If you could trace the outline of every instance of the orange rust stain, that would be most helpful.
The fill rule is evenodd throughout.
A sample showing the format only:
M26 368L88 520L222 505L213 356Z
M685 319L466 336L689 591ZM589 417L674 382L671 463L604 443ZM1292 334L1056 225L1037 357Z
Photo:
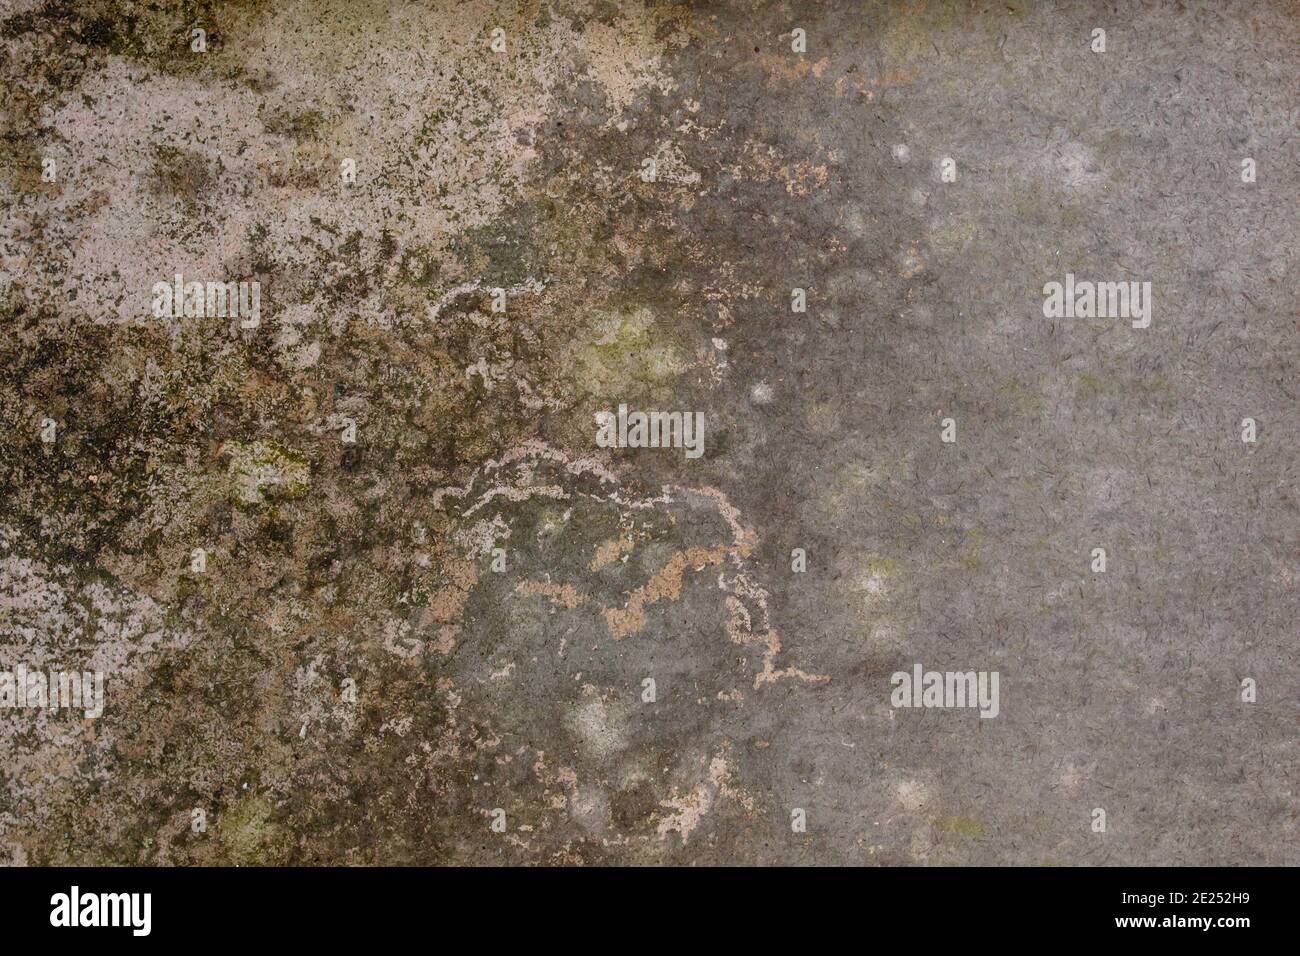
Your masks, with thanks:
M655 576L643 586L632 593L624 608L606 608L603 613L612 637L617 641L639 632L645 625L645 607L661 600L675 601L680 598L685 573L688 569L701 570L707 566L721 564L728 556L729 550L723 546L711 549L693 548L675 554Z
M598 571L618 560L624 553L633 549L633 542L625 538L613 538L604 542L597 547L595 555L589 565L590 571Z
M523 597L540 596L548 598L552 603L560 605L568 609L573 609L586 602L586 597L578 592L571 584L560 585L549 582L535 581L523 581L516 585L515 592Z

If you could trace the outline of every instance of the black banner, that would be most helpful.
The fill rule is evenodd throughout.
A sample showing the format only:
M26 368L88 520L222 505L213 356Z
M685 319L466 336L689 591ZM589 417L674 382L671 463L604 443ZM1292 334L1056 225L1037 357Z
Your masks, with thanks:
M662 924L712 926L729 936L768 935L779 925L849 930L868 940L880 934L969 934L969 940L1040 940L1045 929L1069 939L1132 938L1145 942L1205 940L1230 945L1262 930L1281 930L1286 871L1254 869L729 869L579 869L542 872L530 869L70 869L0 870L6 940L12 944L37 936L52 942L75 932L80 940L244 942L288 940L334 944L408 938L432 925L472 927L492 942L510 938L540 940L552 934L557 916L580 927L584 936L609 941L661 934Z

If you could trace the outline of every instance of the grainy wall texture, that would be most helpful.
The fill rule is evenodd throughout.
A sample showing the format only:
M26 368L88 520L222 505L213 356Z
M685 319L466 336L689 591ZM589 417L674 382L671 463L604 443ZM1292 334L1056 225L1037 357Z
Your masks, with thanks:
M0 860L16 863L265 864L1300 864L1296 311L1298 13L1295 2L1029 2L767 3L0 0ZM102 715L39 699L50 670L101 675ZM636 447L636 412L685 413L671 447ZM975 673L985 706L960 705L925 672ZM1091 282L1122 283L1134 298L1080 305Z

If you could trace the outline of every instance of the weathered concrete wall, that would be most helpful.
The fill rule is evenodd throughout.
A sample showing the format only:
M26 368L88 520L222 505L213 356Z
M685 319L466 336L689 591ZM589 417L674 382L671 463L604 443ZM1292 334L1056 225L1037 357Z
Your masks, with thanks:
M1296 167L1297 11L1294 3L722 3L7 0L0 4L0 670L65 668L105 674L104 715L0 706L0 858L26 863L1291 863L1297 855L1297 697ZM704 452L598 445L597 415L619 408L700 413ZM923 670L998 672L998 710L894 707L891 677ZM1150 325L1126 315L1048 317L1043 286L1077 280L1150 283ZM156 316L155 284L256 282L256 314Z

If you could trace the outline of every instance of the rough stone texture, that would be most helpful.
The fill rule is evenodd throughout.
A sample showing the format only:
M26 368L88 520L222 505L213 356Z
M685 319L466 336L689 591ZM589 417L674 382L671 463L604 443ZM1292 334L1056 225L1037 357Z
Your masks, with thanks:
M0 664L104 670L109 689L103 717L0 709L0 857L19 863L464 863L1297 864L1299 525L1296 495L1297 6L1293 3L740 3L488 2L0 0L0 489ZM1001 714L891 708L890 675L913 667L1000 672ZM618 406L703 412L706 453L596 448L594 414ZM1065 276L1153 283L1154 321L1044 318L1042 286ZM151 286L175 275L261 284L261 321L151 318ZM1092 548L1107 548L1107 573L1090 572ZM1240 182L1241 158L1258 161L1258 181ZM1241 418L1258 421L1257 443L1240 441ZM807 289L808 312L791 313L792 288ZM207 52L190 51L191 28L207 30ZM807 550L808 572L791 572L791 549Z

